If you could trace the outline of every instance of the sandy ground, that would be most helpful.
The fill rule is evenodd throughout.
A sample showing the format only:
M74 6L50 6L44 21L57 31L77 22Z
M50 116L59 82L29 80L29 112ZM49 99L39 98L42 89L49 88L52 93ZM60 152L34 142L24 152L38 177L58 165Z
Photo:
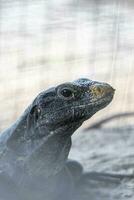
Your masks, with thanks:
M94 130L86 132L83 132L83 130L79 130L74 134L73 138L73 142L72 149L70 153L70 157L80 162L84 166L84 170L87 172L95 171L100 172L107 172L121 174L134 174L134 127L122 127L118 128L103 128L99 130ZM134 200L134 179L126 179L117 187L109 188L106 184L105 189L106 193L110 194L111 199L116 199L125 200L123 199ZM104 187L103 190L104 193Z

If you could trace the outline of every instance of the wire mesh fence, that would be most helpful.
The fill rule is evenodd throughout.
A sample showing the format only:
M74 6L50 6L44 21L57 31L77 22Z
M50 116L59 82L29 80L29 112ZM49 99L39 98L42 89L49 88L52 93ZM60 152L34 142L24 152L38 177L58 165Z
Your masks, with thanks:
M111 2L104 0L86 0L82 1L70 0L63 1L59 0L11 0L4 1L0 0L0 98L0 129L4 128L14 120L24 110L27 105L34 97L38 93L46 88L65 81L69 81L81 77L85 77L101 81L106 81L113 85L116 90L115 98L112 104L107 108L99 113L94 120L103 116L114 113L128 111L133 111L134 101L134 90L133 86L134 70L134 58L133 54L134 46L134 28L133 13L134 5L133 1L115 0ZM118 125L124 123L123 119L119 119Z

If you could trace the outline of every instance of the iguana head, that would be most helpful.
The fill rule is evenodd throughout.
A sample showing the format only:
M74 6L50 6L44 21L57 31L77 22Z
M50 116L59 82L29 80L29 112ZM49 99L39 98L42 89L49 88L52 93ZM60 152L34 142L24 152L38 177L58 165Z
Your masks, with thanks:
M55 131L57 128L62 127L69 125L74 125L74 129L76 124L80 124L91 117L94 114L106 106L110 103L112 99L114 94L114 90L109 84L92 81L88 79L79 79L79 80L72 82L65 83L57 86L39 94L35 100L30 112L30 116L28 120L33 120L28 123L37 130L37 134L41 135L45 135L45 128L51 131Z
M83 122L88 119L98 111L108 105L111 101L113 97L114 93L114 89L110 85L106 83L102 83L94 81L87 79L80 79L73 82L69 82L62 84L50 89L39 94L33 102L13 128L12 133L8 140L8 146L13 149L19 154L23 155L25 163L28 164L30 169L35 172L36 170L40 173L52 174L52 172L56 173L63 165L68 156L70 148L70 137L78 127L80 127Z

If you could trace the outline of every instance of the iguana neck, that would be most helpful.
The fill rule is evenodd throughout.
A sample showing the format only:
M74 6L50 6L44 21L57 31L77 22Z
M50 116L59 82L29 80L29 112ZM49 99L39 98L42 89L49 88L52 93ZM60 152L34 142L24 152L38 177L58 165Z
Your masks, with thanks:
M32 174L43 174L47 177L55 174L59 172L63 167L68 157L69 152L71 147L71 136L74 132L74 126L72 126L71 124L63 127L61 127L51 132L51 133L48 137L43 139L42 142L42 144L33 152L27 160L26 164L27 166L30 170ZM75 129L77 129L79 125L75 125Z
M19 153L20 146L21 148L24 144L26 139L26 135L28 130L27 129L27 117L29 110L29 108L27 108L23 114L16 120L16 122L12 124L9 128L3 131L1 135L0 140L6 147L17 152L18 151Z
M67 125L62 126L56 129L51 131L47 130L49 133L47 133L45 137L41 138L33 138L33 136L32 135L30 139L30 130L28 129L27 120L29 109L27 109L21 117L8 129L3 133L4 140L1 141L5 141L7 150L6 157L6 158L10 157L14 160L15 160L16 165L15 169L18 166L20 169L22 167L27 170L27 172L33 175L39 175L44 174L45 177L47 177L57 173L60 171L68 157L69 152L71 147L71 136L74 132L80 125L80 124L75 123Z

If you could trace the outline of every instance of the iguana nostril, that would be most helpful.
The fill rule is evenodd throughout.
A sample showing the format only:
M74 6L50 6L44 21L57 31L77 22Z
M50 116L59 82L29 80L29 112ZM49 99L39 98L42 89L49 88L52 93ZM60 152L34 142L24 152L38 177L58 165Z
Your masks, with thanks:
M102 88L98 87L96 89L98 93L102 93L103 92Z
M98 85L93 85L90 89L91 93L95 96L97 96L110 95L110 94L113 95L115 91L115 89L113 89L110 85L106 84L102 84Z
M93 86L91 89L92 94L96 96L99 96L103 94L104 92L104 88L103 88L100 86Z

